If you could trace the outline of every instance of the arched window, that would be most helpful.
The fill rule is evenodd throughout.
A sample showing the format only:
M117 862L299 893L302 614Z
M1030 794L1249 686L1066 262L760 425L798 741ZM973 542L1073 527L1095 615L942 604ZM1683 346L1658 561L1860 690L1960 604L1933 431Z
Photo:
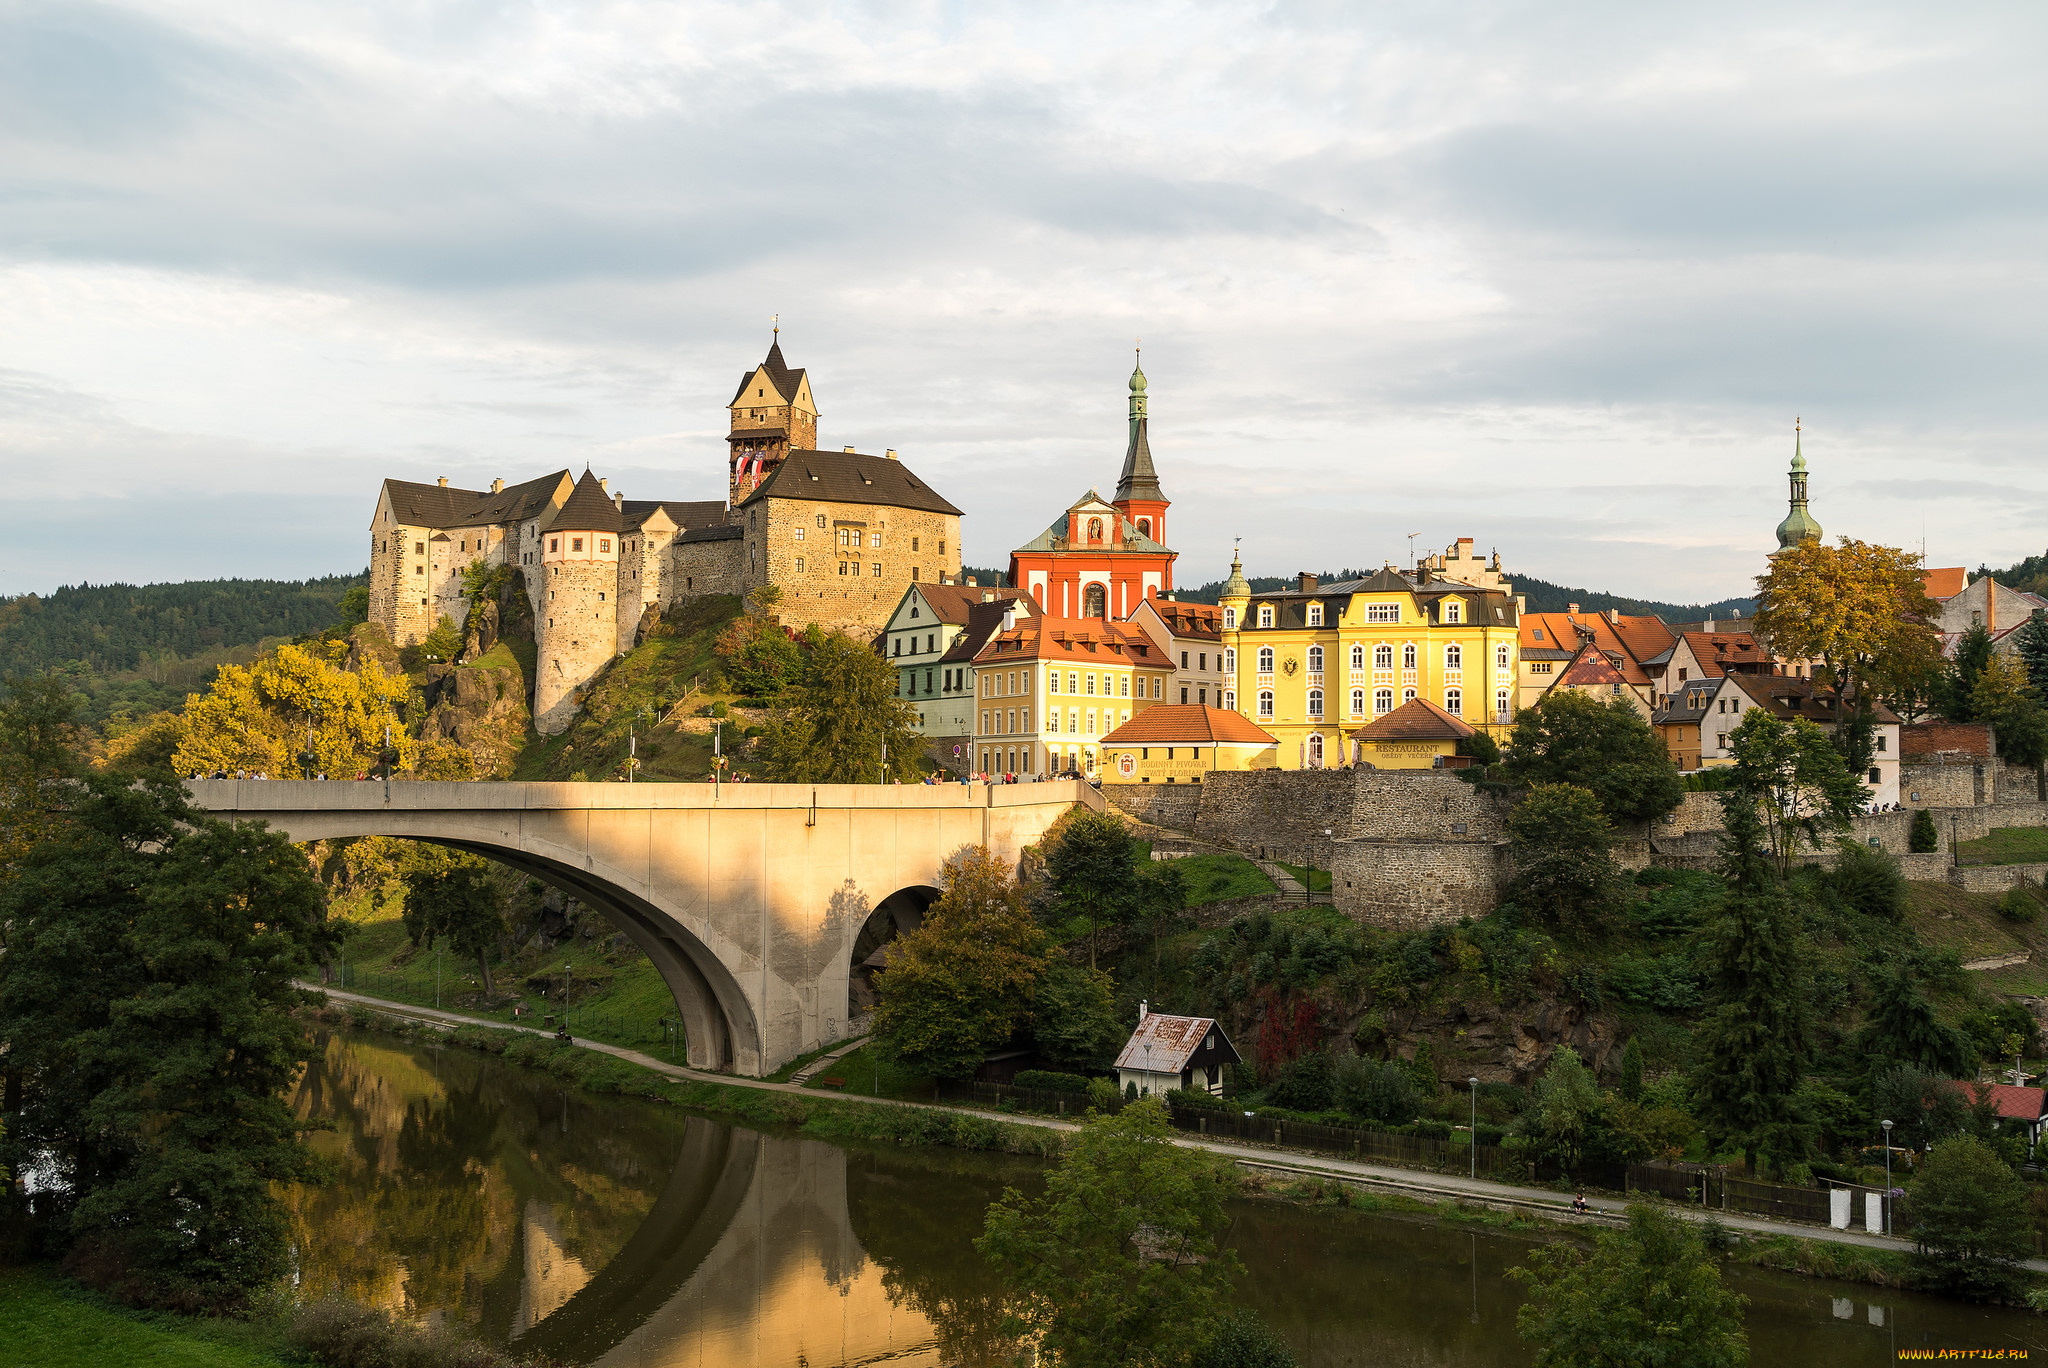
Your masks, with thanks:
M1444 710L1454 716L1462 716L1462 690L1455 688L1445 690L1444 701Z
M1510 648L1505 644L1501 644L1496 647L1495 659L1497 670L1506 670L1510 668Z
M1307 707L1309 717L1313 719L1319 719L1323 717L1324 703L1324 691L1320 689L1311 689L1308 693Z
M1149 517L1141 517L1136 520L1136 527L1140 534L1148 538L1151 536L1152 525Z
M1269 674L1273 673L1274 657L1273 647L1261 647L1258 652L1257 659L1257 672L1261 674Z
M1324 749L1324 738L1319 734L1311 734L1308 739L1307 748L1307 762L1310 768L1321 768L1323 763Z
M1417 649L1413 643L1404 645L1402 656L1402 669L1407 670L1413 670L1417 668Z
M1234 674L1236 670L1235 648L1227 648L1223 653L1222 671L1226 674Z
M1083 601L1083 617L1106 618L1106 592L1103 585L1097 583L1087 585L1084 590Z
M1445 651L1444 662L1446 670L1457 670L1462 668L1462 648L1456 644L1446 645Z
M1274 696L1272 691L1261 691L1258 695L1258 715L1263 718L1271 718L1273 714Z
M1100 543L1103 539L1103 523L1099 517L1090 517L1087 527L1088 541L1092 543Z
M1350 651L1350 668L1355 671L1364 669L1365 652L1362 644L1354 644Z
M1311 645L1307 652L1307 668L1312 673L1322 673L1324 668L1324 648L1320 645Z
M1223 625L1225 629L1235 629L1237 625L1236 610L1231 607L1226 607L1223 611Z
M1412 687L1405 687L1402 692L1402 700L1403 704L1414 701L1417 696L1417 689Z
M1383 716L1393 710L1393 690L1389 688L1384 688L1374 691L1374 712L1376 716Z
M1222 696L1222 708L1226 711L1235 711L1236 707L1234 690L1224 690Z
M1511 720L1510 714L1509 691L1505 689L1498 689L1495 697L1496 711L1496 721L1505 723Z
M1258 612L1258 626L1262 628L1271 628L1275 622L1272 605L1260 605Z
M1375 647L1374 654L1374 668L1378 670L1391 670L1393 666L1393 649L1390 645L1382 644Z
M1349 714L1353 717L1363 715L1365 704L1365 690L1361 688L1351 689Z

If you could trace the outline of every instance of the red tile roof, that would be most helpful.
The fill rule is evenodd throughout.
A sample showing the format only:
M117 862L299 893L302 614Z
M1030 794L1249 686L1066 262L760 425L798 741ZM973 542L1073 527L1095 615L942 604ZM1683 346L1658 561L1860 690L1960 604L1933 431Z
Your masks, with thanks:
M1230 744L1277 745L1276 739L1237 712L1198 705L1154 704L1102 738L1101 746Z
M1552 687L1579 687L1610 686L1625 682L1624 675L1608 658L1589 642L1560 675Z
M1725 673L1727 665L1768 665L1774 662L1774 657L1756 641L1751 632L1722 632L1686 631L1681 634L1705 677L1718 677Z
M1146 633L1137 627L1093 618L1019 618L1013 630L996 633L975 657L975 664L986 665L1029 659L1043 659L1099 665L1122 664L1161 669L1170 668L1170 662Z
M1430 701L1417 697L1352 733L1358 739L1377 742L1460 739L1474 735L1475 729Z
M1962 1093L1973 1106L1986 1099L1987 1092L1999 1118L2035 1122L2043 1119L2044 1103L2048 1103L2048 1093L2041 1088L1968 1082L1961 1080L1946 1080L1947 1086Z
M1575 652L1589 638L1602 651L1621 657L1618 668L1625 683L1647 684L1650 677L1640 664L1668 650L1676 637L1656 617L1619 617L1613 623L1600 613L1576 613L1524 613L1519 622L1519 644L1526 650L1559 649Z
M1963 567L1923 569L1922 576L1925 591L1930 598L1941 600L1960 594L1967 586L1967 569Z

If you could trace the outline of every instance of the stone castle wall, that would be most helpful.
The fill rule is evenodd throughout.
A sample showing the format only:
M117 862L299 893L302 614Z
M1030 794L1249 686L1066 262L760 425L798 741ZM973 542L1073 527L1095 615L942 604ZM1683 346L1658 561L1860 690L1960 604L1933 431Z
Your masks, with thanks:
M542 567L542 604L534 626L538 648L533 712L536 729L544 735L555 735L569 727L577 710L580 689L612 659L616 645L616 561L607 558L546 563Z
M1199 839L1236 849L1252 855L1299 862L1305 857L1320 867L1328 867L1335 840L1354 834L1353 770L1267 770L1220 772L1204 776L1193 834Z
M1406 929L1488 915L1499 902L1501 886L1510 872L1506 846L1492 841L1361 841L1339 842L1331 865L1333 900L1340 911L1367 924Z
M1131 817L1151 825L1182 831L1193 831L1199 817L1205 784L1105 784L1102 790L1105 801Z
M735 537L717 540L677 541L672 545L667 581L669 592L663 601L665 606L711 595L743 596L752 586L746 573L746 549L742 539Z
M783 618L799 628L814 621L826 629L867 637L882 629L912 583L957 580L961 569L958 515L876 505L770 498L755 501L741 511L746 547L743 559L749 587L770 582L783 588ZM861 537L860 547L840 544L840 533Z

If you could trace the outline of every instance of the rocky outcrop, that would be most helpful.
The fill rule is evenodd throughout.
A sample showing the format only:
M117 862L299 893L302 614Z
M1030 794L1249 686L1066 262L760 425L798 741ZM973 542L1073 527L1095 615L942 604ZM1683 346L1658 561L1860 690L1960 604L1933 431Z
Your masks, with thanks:
M354 673L361 673L365 661L373 660L387 677L405 674L397 649L384 629L378 624L366 622L356 626L349 634L349 648L343 662L343 668Z
M446 741L462 747L473 758L476 779L501 779L510 776L514 760L525 743L531 725L523 672L517 667L436 667L426 688L427 711L420 732L422 741Z
M1581 1005L1548 999L1507 1008L1485 1001L1468 1001L1387 1012L1387 1032L1401 1058L1413 1059L1423 1041L1429 1042L1431 1055L1448 1077L1477 1076L1483 1082L1507 1082L1526 1085L1543 1072L1558 1047L1569 1044L1596 1074L1607 1076L1619 1067L1619 1033L1614 1021L1588 1014Z

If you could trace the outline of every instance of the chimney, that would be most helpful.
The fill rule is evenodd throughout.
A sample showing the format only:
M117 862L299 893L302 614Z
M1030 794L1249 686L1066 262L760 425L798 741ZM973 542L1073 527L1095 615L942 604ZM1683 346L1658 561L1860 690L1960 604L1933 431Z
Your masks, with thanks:
M1518 615L1526 614L1526 595L1518 594L1516 597L1516 607Z
M447 477L437 477L437 483L439 487L446 488L449 482Z
M1740 619L1741 615L1740 608L1731 610L1731 617L1738 620Z
M600 489L608 492L608 477L600 477L599 481Z
M1713 633L1716 629L1715 619L1708 617L1703 624L1703 631L1707 633Z
M1005 610L1002 622L1002 630L1006 633L1015 630L1016 622L1016 610L1012 607Z
M1605 611L1605 616L1610 625L1618 625L1619 614L1617 609L1611 607Z
M1575 615L1579 613L1580 609L1580 605L1576 602L1567 604L1567 610L1568 614Z
M851 445L847 445L842 447L842 451L846 454L856 454L856 447Z
M500 478L494 478L490 487L490 492L495 494L503 491L504 481Z
M885 459L896 460L898 459L897 449L890 448L885 451Z
M1139 1016L1141 1023L1149 1013L1148 1002L1141 999Z
M1298 575L1298 592L1308 593L1317 591L1318 586L1318 579L1316 575L1301 571Z
M621 492L613 495L613 500L616 508L622 512L623 510L623 494Z

